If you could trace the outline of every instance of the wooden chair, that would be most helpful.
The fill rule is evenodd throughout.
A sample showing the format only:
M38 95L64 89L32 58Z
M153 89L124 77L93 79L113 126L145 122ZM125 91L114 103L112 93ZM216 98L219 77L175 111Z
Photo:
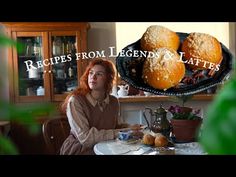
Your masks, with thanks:
M51 154L59 154L61 146L66 138L68 137L70 132L70 127L67 118L56 118L54 119L50 119L44 122L42 128L42 129L44 140L48 149Z

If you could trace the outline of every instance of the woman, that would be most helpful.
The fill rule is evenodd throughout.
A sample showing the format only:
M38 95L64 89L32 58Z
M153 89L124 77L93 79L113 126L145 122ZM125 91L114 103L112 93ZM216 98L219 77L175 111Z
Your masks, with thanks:
M125 129L118 129L124 127L118 124L119 112L119 103L116 97L109 95L112 89L113 84L115 77L115 70L113 65L110 61L106 60L98 59L93 59L88 66L80 81L80 87L67 96L61 108L66 112L71 129L71 133L69 136L64 142L61 148L60 154L68 155L71 154L94 154L93 147L97 142L114 139L116 138L119 131ZM134 129L140 126L138 125L134 125L130 127Z

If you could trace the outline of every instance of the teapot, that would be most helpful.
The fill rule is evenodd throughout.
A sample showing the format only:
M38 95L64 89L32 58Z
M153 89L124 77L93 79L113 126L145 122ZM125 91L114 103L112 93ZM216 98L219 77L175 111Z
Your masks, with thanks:
M166 116L167 112L162 106L161 104L160 107L154 110L153 110L150 108L145 108L144 112L143 110L143 115L147 124L148 128L155 133L161 133L167 137L171 136L170 135L171 129L171 125ZM150 121L148 121L146 114L147 109L149 111L150 119Z
M119 97L123 96L127 96L128 94L129 89L129 85L127 84L125 85L118 85L119 88L118 93L117 91Z

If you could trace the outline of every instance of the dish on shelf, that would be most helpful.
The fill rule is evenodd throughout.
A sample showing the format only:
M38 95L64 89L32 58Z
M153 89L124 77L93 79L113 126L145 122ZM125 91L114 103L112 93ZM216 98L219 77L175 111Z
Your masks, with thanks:
M173 95L178 96L195 94L203 91L213 87L221 83L228 77L230 72L232 68L233 56L229 50L221 43L223 59L220 65L219 71L215 72L213 76L209 75L208 70L203 70L202 74L205 76L193 84L186 84L181 82L175 87L170 88L164 91L165 90L156 89L145 83L142 78L142 72L144 61L146 59L139 57L127 56L119 55L116 59L116 63L117 69L122 79L128 83L135 88L141 90L155 94L160 95L165 95L169 96ZM140 45L140 38L139 40L127 46L123 50L125 54L128 51L141 50ZM188 36L188 33L182 33L178 32L177 34L179 35L181 43L182 43L184 39ZM185 76L188 77L194 74L192 70L186 68Z

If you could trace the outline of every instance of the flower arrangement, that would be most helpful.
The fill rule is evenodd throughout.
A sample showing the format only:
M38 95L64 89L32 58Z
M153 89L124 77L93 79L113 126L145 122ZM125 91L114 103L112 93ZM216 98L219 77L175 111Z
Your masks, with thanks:
M185 120L199 120L203 119L199 116L200 110L201 109L193 109L189 107L181 107L177 105L175 106L170 106L170 108L168 109L172 114L173 115L172 119Z

